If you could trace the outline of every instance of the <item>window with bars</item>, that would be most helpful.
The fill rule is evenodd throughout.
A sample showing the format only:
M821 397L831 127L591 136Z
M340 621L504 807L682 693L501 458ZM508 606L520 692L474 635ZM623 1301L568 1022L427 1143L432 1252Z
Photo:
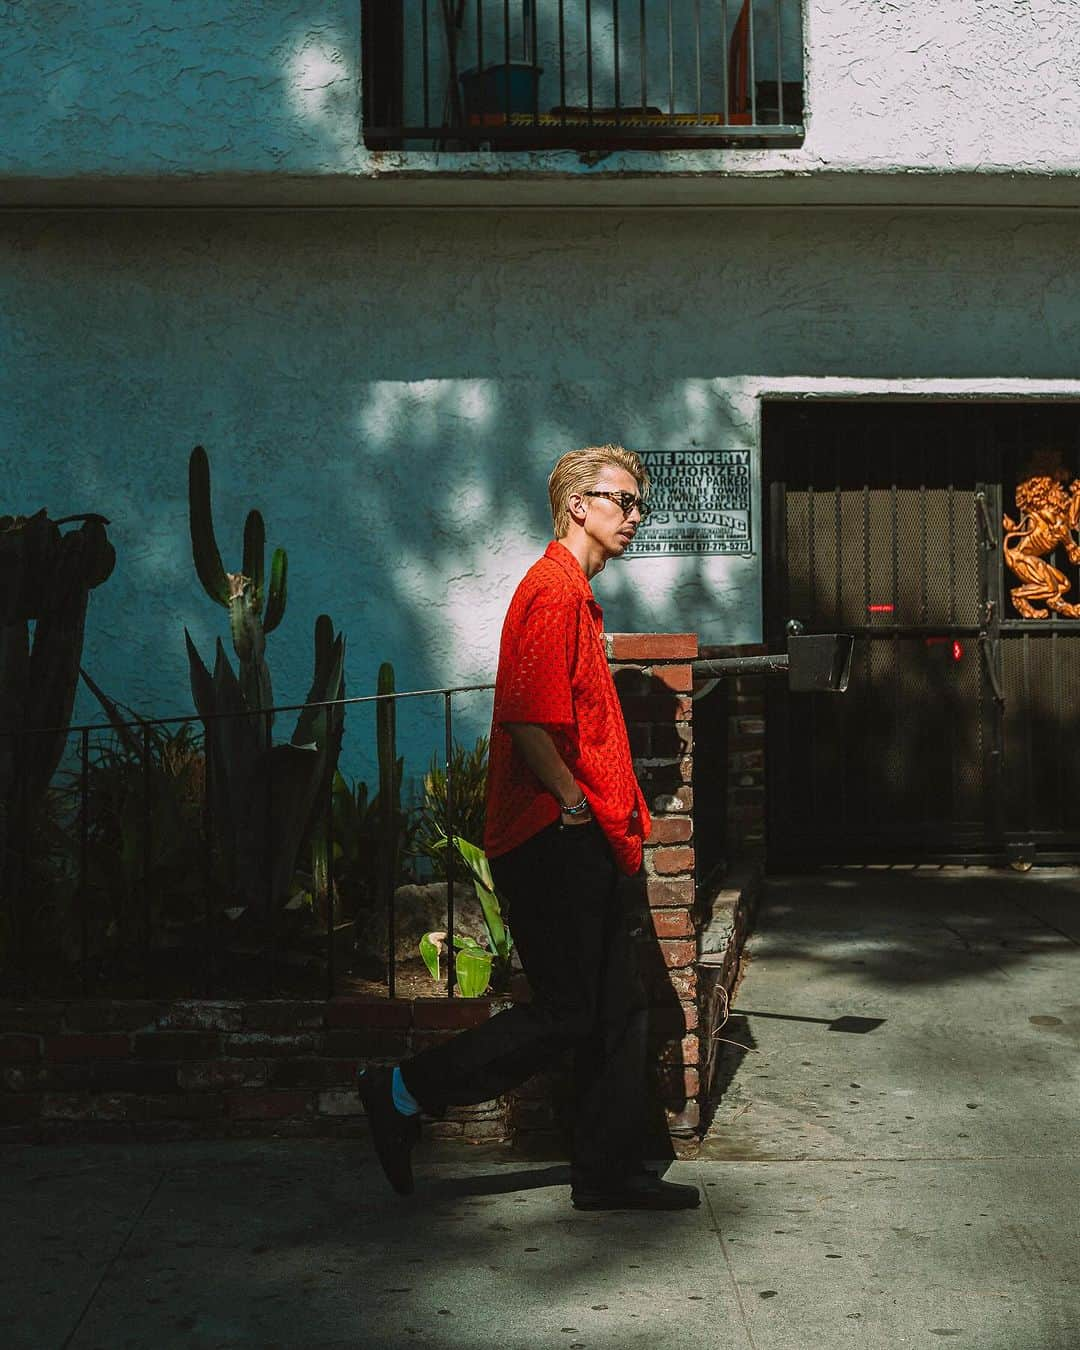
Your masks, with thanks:
M656 149L799 144L803 128L803 50L801 0L362 0L363 139L371 149Z

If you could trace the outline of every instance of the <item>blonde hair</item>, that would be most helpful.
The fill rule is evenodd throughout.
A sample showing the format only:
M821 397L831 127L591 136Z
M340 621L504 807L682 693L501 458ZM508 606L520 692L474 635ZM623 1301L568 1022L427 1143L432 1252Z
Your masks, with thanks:
M632 475L637 483L640 496L647 497L650 487L649 475L638 454L619 445L607 444L567 452L560 457L549 476L548 487L555 538L560 540L568 533L570 525L568 502L570 496L588 491L594 488L602 469L609 465L623 469Z

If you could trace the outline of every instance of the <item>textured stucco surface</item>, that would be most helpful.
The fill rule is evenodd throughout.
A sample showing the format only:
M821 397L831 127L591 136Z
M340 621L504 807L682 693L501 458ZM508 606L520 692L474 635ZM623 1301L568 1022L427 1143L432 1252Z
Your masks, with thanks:
M396 662L399 688L425 688L490 675L507 593L548 538L545 474L562 449L611 438L642 448L757 447L761 395L984 391L1080 388L1080 280L1074 267L1079 228L1069 216L723 214L705 215L323 213L305 216L247 212L6 216L0 222L0 463L7 510L100 511L112 519L118 570L92 600L86 657L90 670L122 699L154 712L189 709L183 625L206 650L225 626L193 577L186 526L186 454L197 441L211 452L219 537L227 565L238 566L243 512L258 504L268 521L268 544L290 549L290 604L284 625L269 640L278 697L302 698L308 685L312 620L324 608L348 634L350 691L372 692L380 660ZM697 629L707 641L760 639L760 554L745 559L631 560L612 565L595 583L610 630ZM403 736L420 712L402 712Z
M171 0L94 0L84 5L63 0L0 4L0 118L0 180L6 200L40 198L46 183L72 181L82 202L110 194L110 177L138 181L148 200L201 181L235 201L238 189L258 195L260 182L296 178L319 181L323 195L348 194L351 180L396 180L421 173L452 180L510 175L549 179L548 204L580 196L581 181L621 181L627 198L655 199L630 176L704 174L708 180L782 178L796 195L799 184L829 175L891 175L906 193L915 175L1031 175L1073 179L1080 175L1080 29L1073 0L804 0L808 119L806 141L799 149L614 154L598 163L585 163L574 153L368 154L359 140L359 5L356 0L330 0L315 7L286 0L193 0L180 8Z

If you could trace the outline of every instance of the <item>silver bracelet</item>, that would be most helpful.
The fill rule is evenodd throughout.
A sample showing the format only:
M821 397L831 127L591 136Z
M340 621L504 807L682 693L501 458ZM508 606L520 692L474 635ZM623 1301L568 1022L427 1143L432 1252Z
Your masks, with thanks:
M577 816L585 814L590 808L588 798L583 794L580 801L572 807L562 806L562 813L571 816Z

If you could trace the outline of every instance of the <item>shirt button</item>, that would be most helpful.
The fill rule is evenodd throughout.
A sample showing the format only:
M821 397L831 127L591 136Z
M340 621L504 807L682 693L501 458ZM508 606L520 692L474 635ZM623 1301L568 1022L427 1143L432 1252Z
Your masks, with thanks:
M631 811L631 819L637 819L639 814L636 808Z

